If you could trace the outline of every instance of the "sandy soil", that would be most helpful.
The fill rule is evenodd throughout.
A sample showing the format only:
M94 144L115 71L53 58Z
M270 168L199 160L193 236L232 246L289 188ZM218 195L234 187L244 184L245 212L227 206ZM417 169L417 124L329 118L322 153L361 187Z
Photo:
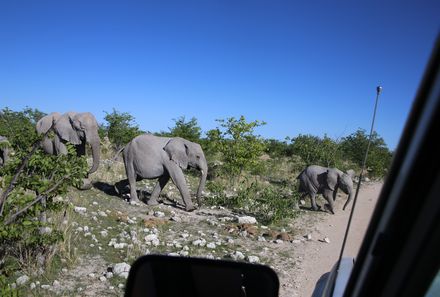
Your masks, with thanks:
M340 198L336 208L336 215L323 214L321 220L313 225L312 229L307 231L312 235L312 240L306 242L295 250L295 256L297 264L297 273L294 277L294 282L293 290L280 290L283 292L289 291L294 296L311 296L315 288L316 283L323 274L330 271L332 267L338 259L349 214L348 209L342 212L342 206L346 198L345 194L342 200ZM371 183L362 185L349 234L344 256L356 257L358 251L382 187L382 183ZM330 239L330 244L324 241L325 236Z

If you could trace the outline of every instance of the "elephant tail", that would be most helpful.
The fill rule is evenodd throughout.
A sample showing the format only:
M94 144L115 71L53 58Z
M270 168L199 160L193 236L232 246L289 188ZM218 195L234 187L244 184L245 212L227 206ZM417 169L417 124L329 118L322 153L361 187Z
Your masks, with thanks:
M113 158L113 161L116 161L119 155L124 151L125 147L122 148L118 150Z

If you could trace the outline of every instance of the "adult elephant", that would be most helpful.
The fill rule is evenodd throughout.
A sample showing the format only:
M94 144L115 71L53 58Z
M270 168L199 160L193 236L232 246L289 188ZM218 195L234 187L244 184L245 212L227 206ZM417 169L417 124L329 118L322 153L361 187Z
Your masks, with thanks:
M304 194L301 198L303 198L307 195L309 195L311 199L312 210L318 210L318 207L316 203L316 194L322 194L327 201L329 206L329 210L334 214L334 203L339 187L344 193L348 194L348 198L342 209L344 210L351 200L354 194L353 187L353 183L350 175L343 172L336 168L329 168L316 165L310 165L301 172L297 178L299 179L299 192Z
M147 204L152 205L158 204L157 199L160 193L170 179L170 177L179 190L184 202L187 211L191 211L195 209L191 200L183 172L181 171L190 167L201 171L201 175L196 197L200 206L200 197L205 185L208 171L207 163L201 146L198 144L179 137L172 138L166 137L160 137L149 134L144 134L134 138L131 142L127 144L123 151L123 156L127 179L117 183L114 188L118 191L122 187L128 183L130 187L130 196L132 201L139 202L136 190L136 181L144 179L159 179L155 187Z
M0 136L0 167L4 165L7 161L9 157L9 153L10 145L6 137L2 136Z
M73 112L69 112L62 114L55 112L41 118L37 123L36 127L38 134L44 134L53 126L55 134L51 139L48 135L42 140L42 148L46 153L55 155L62 154L67 154L67 150L66 143L70 143L74 145L79 156L85 155L86 151L86 144L89 144L91 148L93 160L93 164L88 173L90 174L94 172L98 169L100 157L100 139L98 133L98 125L94 116L88 112L79 113ZM87 188L92 186L87 184Z

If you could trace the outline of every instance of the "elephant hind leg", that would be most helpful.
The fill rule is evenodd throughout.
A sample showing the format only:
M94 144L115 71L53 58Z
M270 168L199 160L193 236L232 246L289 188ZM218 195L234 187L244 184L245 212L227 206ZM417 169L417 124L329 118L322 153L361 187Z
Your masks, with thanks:
M310 192L310 196L312 209L316 211L319 210L320 206L319 208L316 202L316 193L312 192L311 194Z
M168 182L170 178L170 176L169 174L165 172L159 179L152 192L147 204L150 205L156 205L158 204L157 199L165 186Z

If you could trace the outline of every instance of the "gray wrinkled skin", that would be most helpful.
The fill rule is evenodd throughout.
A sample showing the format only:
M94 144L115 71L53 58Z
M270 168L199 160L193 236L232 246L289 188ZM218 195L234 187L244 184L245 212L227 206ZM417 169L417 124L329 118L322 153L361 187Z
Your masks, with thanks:
M144 179L159 179L151 194L148 204L153 205L158 204L157 199L160 193L170 179L171 179L179 190L183 199L187 212L195 209L192 203L184 175L182 171L190 167L201 171L201 176L197 194L198 202L205 185L208 168L204 153L200 145L178 137L172 138L155 136L150 134L145 134L136 137L123 149L123 157L127 176L127 180L123 180L114 186L117 191L129 182L131 200L137 202L139 201L136 190L136 181Z
M338 189L340 188L344 193L348 194L348 198L343 208L344 210L353 197L353 183L351 177L347 174L336 168L329 168L316 165L310 165L303 170L298 176L299 184L299 192L303 194L301 199L308 195L310 196L312 208L314 210L320 209L316 203L316 194L322 194L326 200L327 200L330 212L334 214L334 203Z
M100 158L100 140L98 132L98 124L93 114L86 112L81 113L69 112L62 115L60 113L54 112L42 118L37 122L36 127L38 134L45 134L53 125L54 135L53 137L46 136L43 140L41 146L46 153L55 155L62 154L67 154L67 150L66 143L70 143L74 145L79 156L85 155L86 151L86 144L91 146L93 161L89 174L94 172L98 169ZM91 187L90 182L86 182L82 189L87 189Z

